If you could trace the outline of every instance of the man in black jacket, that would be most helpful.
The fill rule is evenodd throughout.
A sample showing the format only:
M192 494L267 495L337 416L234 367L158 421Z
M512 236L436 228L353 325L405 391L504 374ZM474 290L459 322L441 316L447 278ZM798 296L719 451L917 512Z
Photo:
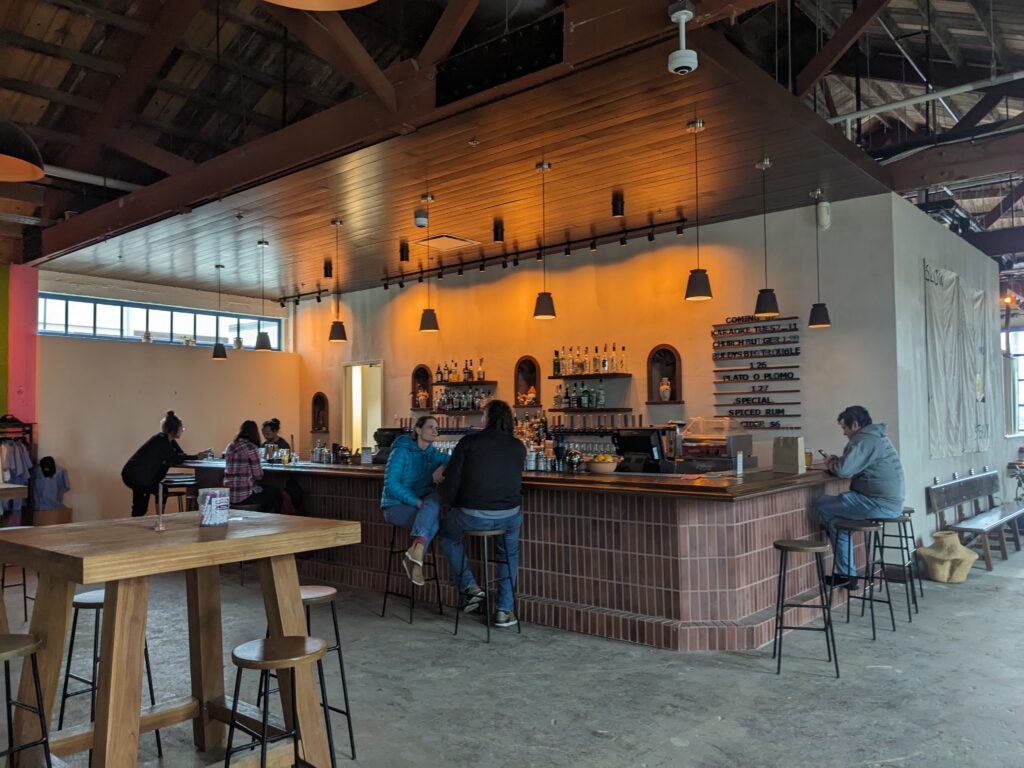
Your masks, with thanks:
M495 621L495 626L511 627L517 624L513 603L512 590L517 576L519 553L519 536L522 519L521 508L522 474L525 462L525 447L515 436L511 409L505 401L493 400L484 409L484 430L464 436L458 443L445 472L441 493L451 506L441 525L439 539L461 592L467 597L466 612L477 610L484 596L473 575L464 552L462 539L464 531L481 531L504 529L506 534L496 540L496 558L508 561L509 566L499 565Z

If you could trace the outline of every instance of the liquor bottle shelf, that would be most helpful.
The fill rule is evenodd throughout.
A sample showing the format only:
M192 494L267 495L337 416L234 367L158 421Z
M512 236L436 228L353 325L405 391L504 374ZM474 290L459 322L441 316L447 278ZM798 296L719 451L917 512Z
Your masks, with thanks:
M608 379L616 379L631 378L633 374L625 372L607 372L605 373L577 374L567 375L554 375L548 376L548 379L555 380L585 380Z
M484 412L481 410L452 410L448 411L432 411L431 416L459 416L480 415Z
M433 382L432 386L439 387L463 387L488 386L495 387L498 385L498 381L488 380L471 380L469 381L447 382Z
M662 400L649 400L645 401L647 405L680 405L685 404L685 400Z
M551 408L549 412L560 413L580 414L597 413L632 413L632 408L559 408L561 409Z

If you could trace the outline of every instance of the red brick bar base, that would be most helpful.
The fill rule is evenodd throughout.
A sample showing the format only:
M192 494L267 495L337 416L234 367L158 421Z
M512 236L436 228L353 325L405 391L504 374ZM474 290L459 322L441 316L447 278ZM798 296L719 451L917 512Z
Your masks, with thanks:
M664 494L530 487L525 490L517 609L521 618L530 623L679 651L755 649L771 641L779 555L772 545L776 540L821 537L811 502L822 493L838 493L845 485L822 476L822 482L732 501L711 501ZM292 474L305 492L305 512L311 516L356 520L362 524L362 544L300 555L299 571L303 578L383 592L391 526L384 522L379 508L382 480L380 473L361 475ZM812 557L790 556L789 597L817 589ZM447 566L438 546L439 569L446 606L456 601ZM787 623L820 619L820 611L798 609L802 616L787 616ZM416 595L426 611L434 597L430 583ZM404 575L392 580L392 589L405 593L409 585ZM402 601L395 601L395 610L404 611ZM215 478L199 478L201 487Z

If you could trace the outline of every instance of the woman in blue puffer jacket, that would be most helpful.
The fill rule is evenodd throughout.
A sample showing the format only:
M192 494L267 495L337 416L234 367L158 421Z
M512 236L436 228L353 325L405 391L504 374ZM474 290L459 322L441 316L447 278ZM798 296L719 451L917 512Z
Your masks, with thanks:
M422 569L424 551L438 530L441 504L440 496L435 492L435 484L439 482L450 457L432 446L438 435L438 421L430 416L421 416L415 423L413 436L402 435L393 442L386 466L381 505L385 520L389 523L409 529L412 541L403 559L404 570L415 585L424 585Z

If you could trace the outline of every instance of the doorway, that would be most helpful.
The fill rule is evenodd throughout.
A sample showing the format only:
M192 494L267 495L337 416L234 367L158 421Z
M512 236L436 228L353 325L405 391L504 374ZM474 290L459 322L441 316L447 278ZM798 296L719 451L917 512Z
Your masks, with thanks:
M373 434L382 426L383 402L383 380L381 362L346 365L345 378L345 421L343 431L345 442L355 453L362 447L373 447L374 441Z

